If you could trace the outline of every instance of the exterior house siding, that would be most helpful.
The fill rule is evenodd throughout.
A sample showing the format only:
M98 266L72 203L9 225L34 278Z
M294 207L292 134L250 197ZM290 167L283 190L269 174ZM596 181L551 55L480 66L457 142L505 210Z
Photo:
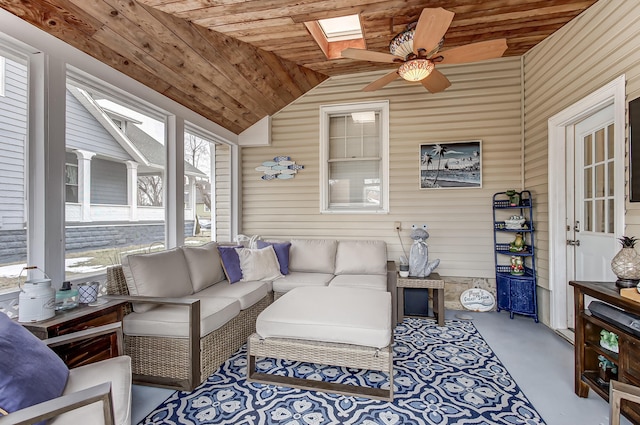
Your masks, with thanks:
M419 85L398 80L373 93L361 92L362 87L383 74L379 72L331 78L312 90L272 117L272 145L267 147L245 147L241 151L242 185L242 234L276 238L334 238L379 239L386 241L389 259L397 260L404 250L393 226L396 220L402 223L401 237L404 248L408 253L412 241L409 236L412 224L429 224L430 259L441 258L438 271L442 276L494 278L492 207L492 193L521 187L521 62L519 58L503 58L497 60L461 66L439 66L440 70L451 80L452 86L442 93L431 94ZM320 166L319 122L321 105L387 100L390 105L389 180L390 214L320 214ZM477 140L482 140L482 188L468 189L419 189L419 144L425 143ZM284 154L305 167L293 179L264 181L256 169L262 162Z
M114 159L119 159L124 161L131 160L131 157L105 129L73 95L67 89L66 94L67 109L66 110L66 145L67 149L80 149L98 153Z
M125 164L93 157L91 164L91 204L98 204L127 205L127 170Z
M640 96L640 2L621 0L601 0L540 44L524 55L524 100L525 118L524 175L527 186L533 191L538 206L535 210L537 235L537 261L539 280L539 305L542 322L549 324L550 289L557 285L563 285L567 282L549 282L549 265L548 184L547 167L548 145L548 119L610 82L622 74L626 74L626 91L627 101ZM640 204L625 202L625 234L640 236Z
M23 229L26 220L25 213L25 182L27 118L26 108L27 88L27 68L25 64L19 63L7 58L5 62L5 96L0 97L0 140L0 167L2 171L0 175L0 191L2 198L0 212L0 229L3 231Z

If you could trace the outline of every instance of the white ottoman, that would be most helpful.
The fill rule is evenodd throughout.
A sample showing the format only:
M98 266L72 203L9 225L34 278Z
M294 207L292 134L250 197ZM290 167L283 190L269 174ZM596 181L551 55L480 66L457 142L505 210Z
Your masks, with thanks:
M258 317L256 323L256 333L249 337L247 349L248 353L247 380L313 390L330 392L388 400L393 400L393 380L391 296L390 292L344 287L300 287L289 291L264 310ZM386 372L389 378L389 389L364 387L338 383L311 381L300 378L272 375L255 372L255 357L266 357Z

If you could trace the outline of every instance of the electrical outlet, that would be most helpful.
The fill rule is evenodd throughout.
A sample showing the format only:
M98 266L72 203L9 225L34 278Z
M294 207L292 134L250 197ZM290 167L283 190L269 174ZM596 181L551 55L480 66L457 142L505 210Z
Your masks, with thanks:
M394 230L399 231L402 229L401 222L397 221L395 222L394 223Z

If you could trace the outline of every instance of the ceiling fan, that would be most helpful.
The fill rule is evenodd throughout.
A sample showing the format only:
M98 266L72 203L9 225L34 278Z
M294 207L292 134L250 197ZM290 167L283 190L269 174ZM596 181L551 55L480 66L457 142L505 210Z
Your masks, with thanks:
M435 68L435 64L456 64L467 63L501 57L507 48L506 39L499 39L468 44L446 50L440 51L444 41L444 35L453 20L454 13L441 8L425 8L422 12L417 23L409 24L405 31L395 36L389 46L391 54L361 49L349 48L342 51L342 57L359 60L388 63L400 63L399 68L387 74L363 88L363 91L376 91L400 77L408 81L420 81L425 88L432 93L443 91L451 85L450 81L440 72Z

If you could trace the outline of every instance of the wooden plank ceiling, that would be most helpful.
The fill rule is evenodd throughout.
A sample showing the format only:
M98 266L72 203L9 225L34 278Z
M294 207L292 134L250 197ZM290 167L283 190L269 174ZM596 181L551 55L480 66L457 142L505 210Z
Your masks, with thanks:
M382 64L346 59L327 59L306 28L304 22L353 14L360 14L366 46L369 50L388 52L389 41L409 23L415 22L424 7L443 7L457 14L446 34L443 49L496 38L507 38L508 48L504 56L520 56L593 4L595 0L266 0L1 0L0 7L81 50L237 134L267 115L272 115L330 76L393 68L395 64Z

